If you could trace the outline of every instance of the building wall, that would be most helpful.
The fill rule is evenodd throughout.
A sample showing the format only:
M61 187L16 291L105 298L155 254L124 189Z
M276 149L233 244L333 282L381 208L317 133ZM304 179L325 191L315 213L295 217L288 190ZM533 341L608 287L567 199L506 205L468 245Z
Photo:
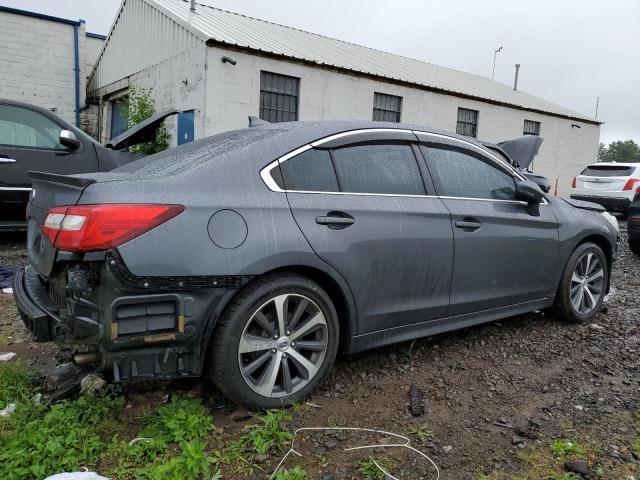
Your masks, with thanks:
M586 165L596 161L601 127L592 124L524 111L388 83L341 73L331 70L278 60L237 51L231 51L216 47L208 47L208 73L204 126L204 134L209 135L223 131L247 126L247 116L257 116L259 111L260 70L300 77L299 120L372 119L374 92L402 96L402 121L455 132L458 107L479 110L478 139L496 142L522 136L525 119L541 122L541 136L545 139L534 163L534 170L550 179L553 185L558 180L558 194L567 194L573 177ZM225 54L238 62L235 66L220 61ZM572 127L574 123L582 128Z
M195 110L195 135L197 139L205 136L204 123L204 111L206 88L206 47L202 44L182 52L175 56L129 76L125 82L119 82L115 85L117 89L104 95L102 103L102 115L101 142L109 140L111 110L111 100L120 95L125 94L130 84L148 91L155 104L156 112L174 108L181 110ZM171 145L176 145L177 124L175 115L164 122L171 137Z
M49 109L70 123L75 124L74 32L74 25L0 11L0 97L31 103ZM82 23L79 28L79 49L81 64L85 48L85 27ZM81 73L80 104L84 105L84 77Z

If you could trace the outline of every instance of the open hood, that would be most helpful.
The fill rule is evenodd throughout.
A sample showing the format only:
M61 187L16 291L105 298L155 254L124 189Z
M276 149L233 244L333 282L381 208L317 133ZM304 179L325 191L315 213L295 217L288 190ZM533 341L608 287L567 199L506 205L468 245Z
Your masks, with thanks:
M105 147L115 150L120 150L134 145L151 141L155 138L157 130L165 119L170 116L181 113L181 111L176 109L172 109L157 114L142 122L134 126L106 143Z
M543 140L540 136L534 135L528 135L518 138L498 143L498 145L518 167L522 169L527 169L533 161L538 152Z

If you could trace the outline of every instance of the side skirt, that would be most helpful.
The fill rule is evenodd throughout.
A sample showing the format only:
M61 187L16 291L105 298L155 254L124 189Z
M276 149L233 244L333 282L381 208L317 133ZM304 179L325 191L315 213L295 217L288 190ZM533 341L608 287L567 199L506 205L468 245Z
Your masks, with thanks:
M351 354L382 346L406 341L468 327L550 307L553 303L555 297L552 295L541 299L498 308L494 309L443 318L426 322L402 326L354 336L350 340L347 353Z

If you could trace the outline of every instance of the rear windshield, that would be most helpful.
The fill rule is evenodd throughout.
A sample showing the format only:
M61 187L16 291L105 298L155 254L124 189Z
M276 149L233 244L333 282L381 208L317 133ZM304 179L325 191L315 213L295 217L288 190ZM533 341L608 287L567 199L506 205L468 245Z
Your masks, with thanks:
M171 148L159 153L142 158L113 170L112 173L128 174L128 177L156 176L163 177L179 174L222 156L257 142L263 141L279 134L287 130L274 128L253 128L226 132L218 134L187 144Z
M635 167L629 166L603 165L593 165L588 167L580 173L584 176L603 177L628 176L635 172Z

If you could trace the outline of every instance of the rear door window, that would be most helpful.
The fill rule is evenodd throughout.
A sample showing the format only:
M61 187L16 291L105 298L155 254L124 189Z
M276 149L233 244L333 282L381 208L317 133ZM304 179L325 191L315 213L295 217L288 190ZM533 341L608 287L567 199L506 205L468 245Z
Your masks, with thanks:
M438 189L438 194L442 196L479 199L515 200L515 182L514 178L487 159L477 157L464 150L444 147L421 146L422 150Z
M425 195L425 190L420 171L413 150L409 144L375 144L353 145L331 151L339 185L342 192L351 193L362 193L408 195Z
M580 173L584 176L597 177L605 177L628 176L632 175L635 171L635 167L630 166L608 165L593 165L589 166Z
M323 150L310 149L280 164L281 179L279 178L277 169L274 169L274 181L282 188L288 190L323 192L339 192L339 188L329 151Z

